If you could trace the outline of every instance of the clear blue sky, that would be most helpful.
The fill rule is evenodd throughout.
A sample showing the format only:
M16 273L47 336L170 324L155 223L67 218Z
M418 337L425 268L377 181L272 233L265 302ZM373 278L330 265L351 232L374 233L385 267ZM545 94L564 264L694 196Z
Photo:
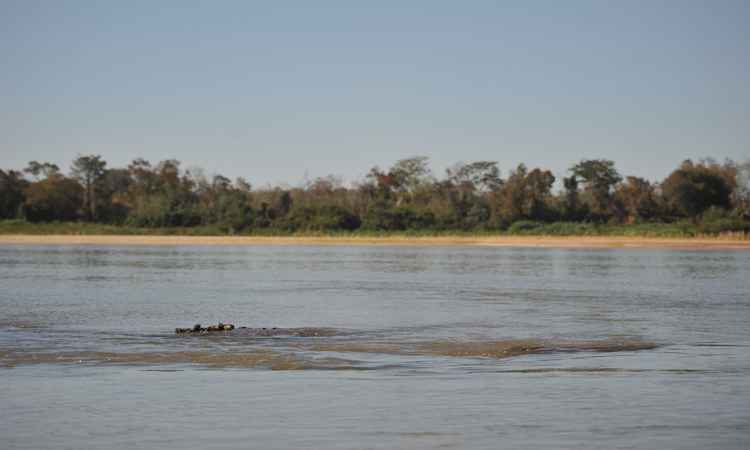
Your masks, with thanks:
M750 158L750 1L635 1L294 1L0 1L0 168L22 168L31 159L55 162L66 169L77 153L99 153L113 166L123 166L136 156L155 161L171 157L213 173L246 177L255 185L280 182L299 183L307 172L311 178L332 173L356 180L375 164L385 168L398 159L414 155L429 155L437 174L456 161L497 160L504 174L520 162L552 169L558 176L580 158L613 158L621 172L660 180L683 159L709 156L742 160Z

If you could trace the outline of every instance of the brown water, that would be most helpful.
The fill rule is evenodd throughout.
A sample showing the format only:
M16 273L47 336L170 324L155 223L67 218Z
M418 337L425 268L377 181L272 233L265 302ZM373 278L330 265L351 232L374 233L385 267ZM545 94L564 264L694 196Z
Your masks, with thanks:
M484 248L317 247L57 247L1 246L0 257L0 448L312 448L746 448L750 435L750 252L601 249L603 250ZM223 322L251 328L204 335L175 335L174 328Z

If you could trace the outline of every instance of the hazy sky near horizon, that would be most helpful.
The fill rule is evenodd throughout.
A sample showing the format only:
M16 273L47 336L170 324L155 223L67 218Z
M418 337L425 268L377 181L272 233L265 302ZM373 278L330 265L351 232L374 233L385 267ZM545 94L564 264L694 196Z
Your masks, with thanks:
M613 158L622 173L662 179L685 158L750 159L750 0L694 1L394 1L64 1L0 0L0 167L20 169L30 160L52 161L67 169L76 154L100 153L112 166L123 166L137 156L155 161L170 158L232 177L245 176L255 185L284 182L294 185L309 177L337 174L349 181L362 177L374 164L386 168L399 159L415 155L429 156L437 176L456 161L498 160L504 175L520 162L551 169L559 175L581 158Z

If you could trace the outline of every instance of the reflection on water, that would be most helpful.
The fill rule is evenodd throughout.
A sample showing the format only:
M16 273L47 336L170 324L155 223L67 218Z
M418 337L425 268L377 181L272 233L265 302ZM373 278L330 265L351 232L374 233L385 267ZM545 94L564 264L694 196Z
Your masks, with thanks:
M598 249L353 247L40 247L0 246L0 432L4 448L278 448L498 448L587 448L604 443L606 448L745 448L750 436L750 295L750 254L741 252ZM231 323L249 328L213 335L175 335L174 329L198 323Z

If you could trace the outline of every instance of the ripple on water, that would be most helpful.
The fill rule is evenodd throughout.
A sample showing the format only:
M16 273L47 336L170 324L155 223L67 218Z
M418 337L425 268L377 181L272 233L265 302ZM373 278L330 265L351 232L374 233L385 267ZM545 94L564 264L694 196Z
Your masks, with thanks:
M638 340L609 339L605 340L554 340L532 339L509 339L511 340L471 341L443 340L424 342L399 344L395 343L323 343L315 344L311 348L316 351L396 354L411 355L424 355L471 358L479 357L501 359L529 354L544 353L592 351L599 352L612 352L646 350L658 347L656 343Z
M511 340L462 342L458 341L438 341L414 343L352 342L338 342L324 343L311 341L285 342L285 348L261 348L232 350L222 347L197 351L124 351L120 352L84 351L63 351L13 348L0 351L0 366L9 367L30 364L117 364L154 366L188 364L217 368L262 368L274 370L300 370L313 369L322 370L394 368L399 365L370 366L360 361L329 356L330 353L387 354L391 355L466 358L489 358L500 359L540 353L593 351L598 352L614 352L644 350L656 348L656 343L634 340L609 340L596 341Z
M356 368L351 361L335 358L304 358L291 353L281 353L268 350L259 350L250 352L236 353L193 351L167 352L136 352L132 353L102 352L32 352L0 351L0 366L9 367L31 364L81 364L92 365L101 364L146 365L150 366L192 364L215 368L265 368L273 370L338 369L347 368Z

